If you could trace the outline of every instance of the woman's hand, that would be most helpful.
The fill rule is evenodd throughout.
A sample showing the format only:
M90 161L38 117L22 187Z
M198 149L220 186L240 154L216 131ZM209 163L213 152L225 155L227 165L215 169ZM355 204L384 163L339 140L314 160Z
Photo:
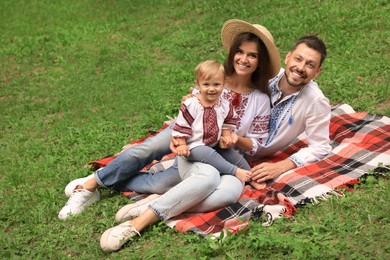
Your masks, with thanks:
M170 150L173 151L171 152L176 154L177 153L177 149L176 151L178 144L179 146L179 142L175 139L177 138L171 138L170 146Z

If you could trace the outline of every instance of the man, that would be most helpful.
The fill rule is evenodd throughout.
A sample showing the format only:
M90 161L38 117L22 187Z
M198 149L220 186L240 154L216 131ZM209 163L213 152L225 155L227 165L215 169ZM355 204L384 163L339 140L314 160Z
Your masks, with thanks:
M292 49L285 57L285 69L281 69L278 75L270 81L271 103L271 116L269 133L269 137L264 149L262 149L256 154L256 158L268 156L278 151L284 150L289 144L303 132L307 135L308 147L301 149L292 155L288 159L275 163L262 163L252 168L252 179L260 183L277 177L281 174L289 170L309 164L322 159L331 151L329 136L329 126L331 115L330 105L328 100L323 94L313 79L319 76L322 70L322 65L327 55L325 44L316 36L312 35L303 37L296 42Z

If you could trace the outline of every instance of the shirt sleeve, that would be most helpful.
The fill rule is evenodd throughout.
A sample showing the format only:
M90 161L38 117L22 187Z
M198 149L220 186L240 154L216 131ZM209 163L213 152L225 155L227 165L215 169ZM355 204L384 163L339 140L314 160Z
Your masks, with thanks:
M226 110L227 114L227 115L224 120L222 127L222 129L231 129L233 132L237 125L238 119L236 115L235 111L233 107L230 103L225 100L222 100L223 103L225 107L224 109Z
M307 110L306 123L305 133L307 138L308 143L308 147L303 148L289 157L295 164L299 167L310 164L317 161L322 159L330 153L331 149L329 135L329 129L331 114L331 110L328 99L324 97L321 97L313 102Z
M188 98L182 105L173 127L172 136L175 137L185 137L187 138L192 136L192 124L195 118L191 115L189 107L190 105L190 101Z
M252 143L252 149L244 152L252 157L259 150L263 148L268 137L269 124L270 116L270 101L267 95L262 101L260 106L256 108L258 112L253 119L249 130L245 136L251 139Z

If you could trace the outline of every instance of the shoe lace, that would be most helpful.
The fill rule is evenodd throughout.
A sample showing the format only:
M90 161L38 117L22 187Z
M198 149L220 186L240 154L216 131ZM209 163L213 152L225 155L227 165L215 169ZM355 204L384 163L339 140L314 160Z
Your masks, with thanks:
M85 196L85 193L86 189L75 189L71 195L67 203L65 204L69 204L80 203L81 199Z
M136 233L138 236L142 236L141 235L135 228L131 223L132 222L126 222L119 225L122 227L119 229L115 230L114 234L112 235L117 236L122 236L126 239L127 237L132 236L132 233Z

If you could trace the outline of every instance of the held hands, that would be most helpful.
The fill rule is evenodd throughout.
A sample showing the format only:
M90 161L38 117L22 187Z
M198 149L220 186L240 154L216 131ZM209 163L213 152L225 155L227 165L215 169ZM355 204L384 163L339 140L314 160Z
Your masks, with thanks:
M222 149L228 149L233 148L236 144L238 140L238 136L235 134L233 133L227 136L221 136L219 143L219 147Z
M170 147L171 151L177 155L180 156L188 156L190 155L190 151L188 146L184 143L180 143L180 142L177 140L181 138L176 139L175 137L171 138ZM181 142L184 140L182 138Z
M188 156L190 155L190 151L188 146L186 144L182 144L176 147L176 155L181 156Z

